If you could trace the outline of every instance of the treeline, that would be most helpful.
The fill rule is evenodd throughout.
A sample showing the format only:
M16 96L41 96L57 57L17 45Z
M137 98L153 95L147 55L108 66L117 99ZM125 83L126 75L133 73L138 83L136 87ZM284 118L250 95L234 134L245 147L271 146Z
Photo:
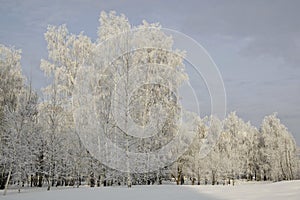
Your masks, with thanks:
M1 45L1 127L0 144L1 148L0 179L0 186L3 190L6 184L15 184L21 187L25 185L41 187L44 185L49 186L78 186L84 182L92 186L103 185L122 185L127 184L127 174L108 168L92 157L82 144L80 139L70 124L73 118L58 105L46 104L38 100L37 94L25 82L25 78L21 75L20 60L20 51L14 50ZM158 171L139 174L131 174L133 184L160 184L164 180L175 180L178 184L182 184L188 180L190 184L209 184L228 183L238 179L262 181L268 180L273 181L290 180L299 178L299 160L296 154L296 144L292 136L278 118L276 114L265 117L259 129L253 127L250 123L246 123L233 112L229 114L225 120L221 121L216 118L204 118L199 121L199 127L195 138L189 149L171 166L167 166ZM201 147L209 133L217 136L216 143L212 145L212 149L207 154L201 153Z
M200 124L199 140L195 140L191 147L176 163L176 179L178 183L182 176L187 177L192 184L226 184L230 183L234 184L234 179L243 179L251 181L274 181L291 180L299 178L299 158L297 155L297 147L294 139L285 126L280 121L276 114L269 115L264 118L259 129L251 125L250 122L245 122L237 116L235 112L231 112L223 122L217 119L211 119L211 126L205 126L205 121L209 120L204 118ZM211 129L218 137L217 141L210 152L206 155L200 155L202 143L200 139L208 134L212 134Z

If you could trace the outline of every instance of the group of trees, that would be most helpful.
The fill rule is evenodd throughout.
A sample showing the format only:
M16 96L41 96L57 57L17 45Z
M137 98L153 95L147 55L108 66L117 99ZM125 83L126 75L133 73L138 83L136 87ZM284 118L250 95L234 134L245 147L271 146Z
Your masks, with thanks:
M203 183L220 184L226 184L230 183L234 184L234 179L241 179L261 181L271 181L292 180L299 177L299 158L296 153L297 147L293 137L288 131L286 127L282 124L276 114L269 115L264 118L259 130L248 122L247 123L237 116L235 112L231 112L223 122L217 119L211 119L210 127L204 125L209 118L202 119L202 127L199 133L199 138L211 133L210 129L213 129L214 133L218 132L219 138L209 154L203 157L198 153L202 143L197 140L192 145L189 151L186 152L177 163L177 170L194 183L197 179L197 184Z
M41 59L41 68L50 81L49 85L42 90L42 96L38 96L21 72L21 51L0 45L0 178L0 189L6 188L10 184L23 185L40 186L47 185L49 190L51 186L68 185L80 185L82 181L88 181L90 185L139 184L161 183L163 179L175 179L179 185L188 179L192 184L209 183L215 184L240 178L251 180L289 180L297 178L299 161L296 155L296 145L293 138L275 114L265 117L259 130L242 120L234 113L230 113L225 120L221 121L214 117L196 118L197 125L194 138L187 151L174 162L162 167L158 170L140 173L122 172L109 167L109 160L104 163L97 160L80 139L80 133L89 130L86 124L92 125L93 118L97 118L97 125L103 134L128 152L135 149L139 152L149 152L154 151L168 143L181 128L176 123L177 117L181 110L177 103L176 89L188 78L184 71L183 59L185 54L178 50L173 50L173 39L162 32L159 25L145 22L138 27L132 27L125 16L119 16L112 12L108 13L102 12L100 18L100 26L98 32L98 40L94 42L82 33L78 35L70 34L65 26L49 26L45 36L48 46L48 59ZM127 132L133 127L128 127L129 118L140 126L146 126L151 117L158 118L163 114L164 123L157 122L157 130L161 130L153 138L137 139ZM219 136L216 143L207 155L200 154L201 148L208 134L215 134ZM146 84L129 94L135 83L130 80L142 74L144 80L153 81L151 77L160 76L155 81L161 84ZM78 115L78 107L84 103L93 103L97 112L90 116ZM124 113L120 112L120 119L125 124L117 126L116 114L112 109L112 105L117 106L127 106ZM93 95L93 99L81 99L77 96L89 92ZM112 101L116 96L116 90L122 99L121 105ZM158 103L164 108L164 114L158 110ZM106 42L113 37L117 39ZM131 33L132 28L138 30ZM81 86L87 89L83 91Z
M0 145L1 149L0 154L0 188L3 189L10 183L14 183L20 187L26 183L28 183L33 186L41 186L45 182L50 182L54 177L74 177L75 173L79 173L77 169L83 170L88 169L80 166L82 160L86 158L84 149L80 144L78 138L74 137L71 131L68 132L67 119L66 115L59 104L55 104L55 101L40 101L37 94L26 81L26 78L22 75L20 63L21 51L10 48L0 45L0 77L1 75L0 88L1 97L0 108Z

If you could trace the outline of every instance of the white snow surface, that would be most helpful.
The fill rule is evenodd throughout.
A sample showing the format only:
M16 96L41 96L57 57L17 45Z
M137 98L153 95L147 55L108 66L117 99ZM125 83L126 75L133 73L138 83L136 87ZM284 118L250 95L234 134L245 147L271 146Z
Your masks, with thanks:
M100 187L92 188L88 187L72 188L54 188L50 191L45 191L45 188L37 189L23 189L20 194L15 190L8 190L8 194L5 196L2 195L3 191L0 192L0 199L7 200L36 200L40 199L45 200L58 200L63 199L78 200L101 199L111 199L132 200L136 199L151 200L161 200L165 199L180 200L201 200L242 199L248 200L249 199L270 199L274 200L278 199L293 200L300 199L300 180L296 181L289 181L274 183L247 183L239 184L234 186L230 185L225 186L221 185L214 186L206 185L196 186L186 185L182 186L170 185L136 186L131 188L121 187Z

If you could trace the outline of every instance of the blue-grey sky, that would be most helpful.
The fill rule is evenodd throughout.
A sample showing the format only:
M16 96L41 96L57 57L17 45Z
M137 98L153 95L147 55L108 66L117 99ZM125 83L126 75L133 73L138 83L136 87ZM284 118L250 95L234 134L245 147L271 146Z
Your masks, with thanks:
M300 65L300 1L294 0L283 1L279 0L234 1L198 0L113 0L109 1L101 0L66 0L62 1L56 0L0 0L0 43L22 49L22 63L23 71L26 76L31 76L34 87L38 89L46 85L46 80L39 68L40 58L47 58L47 49L43 34L46 30L48 24L57 25L66 24L70 32L77 33L83 32L96 41L99 14L103 10L107 11L114 10L127 16L133 25L138 25L145 19L150 22L160 22L163 27L178 30L192 37L204 46L218 66L224 80L227 94L227 111L237 110L238 115L246 121L250 120L254 125L259 126L264 116L277 111L279 117L300 144Z

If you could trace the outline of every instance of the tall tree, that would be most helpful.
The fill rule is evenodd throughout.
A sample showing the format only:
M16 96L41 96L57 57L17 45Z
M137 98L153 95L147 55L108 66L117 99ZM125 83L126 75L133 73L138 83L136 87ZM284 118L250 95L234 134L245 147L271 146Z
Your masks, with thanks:
M34 155L35 149L33 143L35 139L34 137L37 125L37 94L32 91L30 87L23 87L20 91L20 92L17 96L17 100L15 109L13 110L6 109L5 112L6 115L5 120L7 126L10 127L5 138L7 145L5 149L8 153L6 159L11 161L10 165L12 173L11 173L13 180L18 183L18 189L20 193L21 185L24 185L25 181L28 179L29 175L33 173L31 163L33 163L35 158Z
M78 35L70 34L69 33L65 25L61 26L49 26L45 35L48 46L48 60L41 59L41 69L45 72L46 76L52 79L52 83L43 90L44 100L40 106L40 116L42 121L44 121L44 129L48 138L48 145L50 154L48 160L53 160L48 164L49 170L48 175L52 180L52 186L54 183L54 176L57 170L64 171L64 167L59 165L61 159L56 157L65 151L61 151L62 148L67 148L68 141L72 138L78 139L78 137L74 137L75 131L72 107L72 96L78 68L91 62L92 52L94 45L88 37L83 35L82 33ZM79 142L72 143L79 145Z
M18 95L23 86L24 82L24 77L22 76L21 69L20 61L21 57L21 50L15 50L14 48L10 48L0 44L0 131L0 152L1 159L0 164L0 188L4 188L6 183L6 187L11 174L13 165L11 159L6 159L11 156L9 156L9 152L6 151L9 142L7 136L9 135L11 127L7 123L7 116L10 112L14 112L16 109Z
M102 131L111 139L128 152L132 150L137 150L141 153L147 153L158 147L153 147L153 143L157 146L161 145L162 137L166 136L167 130L171 133L171 126L176 127L174 123L174 117L179 111L176 91L181 83L187 78L183 67L183 52L172 50L173 42L170 36L165 35L158 24L150 24L144 21L141 26L135 27L131 27L127 18L123 15L119 16L114 12L107 13L102 12L100 18L100 26L98 32L99 37L96 51L99 55L92 75L99 74L96 78L98 85L93 85L92 92L97 98L97 109L101 111L98 116L102 125ZM166 122L158 127L153 126L153 130L160 129L165 129L161 131L160 138L150 138L136 139L132 134L146 134L152 130L147 129L152 121L155 114L160 120L161 109L159 109L159 103L168 114ZM116 113L112 109L113 106L121 111ZM128 185L130 185L130 172L128 172ZM131 169L129 160L127 160L128 170ZM140 130L135 127L146 127ZM157 121L157 125L162 122ZM132 119L135 125L132 125Z
M261 150L266 163L266 165L263 170L264 170L264 175L268 176L271 180L275 181L284 180L289 180L294 179L296 169L297 169L296 151L296 147L295 142L293 138L289 132L288 132L286 127L282 124L276 113L264 118L261 127L261 132L263 141L263 145Z

